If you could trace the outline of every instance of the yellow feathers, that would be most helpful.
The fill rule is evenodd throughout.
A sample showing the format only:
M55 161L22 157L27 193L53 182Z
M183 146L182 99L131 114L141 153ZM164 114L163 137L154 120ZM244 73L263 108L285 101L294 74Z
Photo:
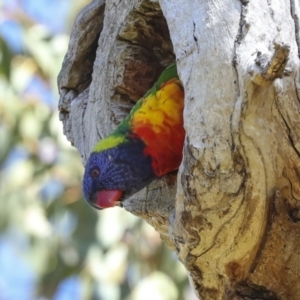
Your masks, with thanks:
M153 131L158 134L162 131L168 130L168 127L171 127L179 123L182 118L183 101L182 100L183 96L183 92L180 81L175 78L164 83L156 93L148 95L143 101L142 105L140 107L134 114L132 117L131 123L133 131L135 131L134 128L144 126L148 123L152 128Z
M110 148L112 148L122 143L126 140L125 136L117 136L111 135L97 143L93 149L93 152L100 152L106 150Z

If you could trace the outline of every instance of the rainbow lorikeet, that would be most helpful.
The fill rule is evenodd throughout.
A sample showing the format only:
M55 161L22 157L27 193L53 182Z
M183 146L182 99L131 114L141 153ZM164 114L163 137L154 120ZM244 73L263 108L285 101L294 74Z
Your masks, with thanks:
M182 151L185 134L183 122L184 91L177 74L176 63L166 68L152 88L138 101L129 114L110 135L96 144L86 164L83 182L83 195L90 205L98 209L113 207L122 201L146 186L153 180L178 169L182 158Z

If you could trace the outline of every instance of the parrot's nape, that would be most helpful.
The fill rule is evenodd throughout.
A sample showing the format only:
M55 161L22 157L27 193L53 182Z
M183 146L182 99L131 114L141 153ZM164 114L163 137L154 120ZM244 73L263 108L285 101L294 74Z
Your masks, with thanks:
M152 88L138 101L129 114L110 135L96 144L86 164L83 182L83 195L90 205L98 209L108 208L117 205L122 201L143 188L156 178L178 169L182 158L182 151L185 134L183 126L183 119L184 91L177 74L176 63L166 68Z

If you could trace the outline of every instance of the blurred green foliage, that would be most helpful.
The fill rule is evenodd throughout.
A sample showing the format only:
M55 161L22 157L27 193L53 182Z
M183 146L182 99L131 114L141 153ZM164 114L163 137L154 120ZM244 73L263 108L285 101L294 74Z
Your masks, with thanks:
M80 280L75 283L80 286L80 294L62 299L105 299L112 300L123 299L142 300L153 299L160 300L195 299L185 293L189 290L185 272L175 256L166 249L158 235L149 225L120 208L115 208L97 212L91 208L83 201L81 193L81 182L83 170L80 157L75 149L71 147L62 134L62 126L59 122L57 110L44 100L43 92L50 90L57 102L56 79L62 60L67 48L68 36L64 34L50 35L46 28L24 17L22 12L19 19L23 32L23 52L18 54L12 52L4 39L0 37L0 163L0 236L11 236L16 249L15 254L29 265L35 275L33 299L54 299L63 280L75 276ZM69 14L74 17L76 9ZM19 270L11 270L12 274Z

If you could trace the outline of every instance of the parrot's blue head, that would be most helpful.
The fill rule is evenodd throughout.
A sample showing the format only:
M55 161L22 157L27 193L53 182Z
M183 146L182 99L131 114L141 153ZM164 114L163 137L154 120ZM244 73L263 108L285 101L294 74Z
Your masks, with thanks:
M145 146L143 142L138 139L134 139L134 140L100 152L92 152L85 167L85 171L83 181L83 194L88 203L95 208L100 209L111 207L117 205L122 201L146 186L156 177L151 166L152 158L148 155L144 155L143 151Z

